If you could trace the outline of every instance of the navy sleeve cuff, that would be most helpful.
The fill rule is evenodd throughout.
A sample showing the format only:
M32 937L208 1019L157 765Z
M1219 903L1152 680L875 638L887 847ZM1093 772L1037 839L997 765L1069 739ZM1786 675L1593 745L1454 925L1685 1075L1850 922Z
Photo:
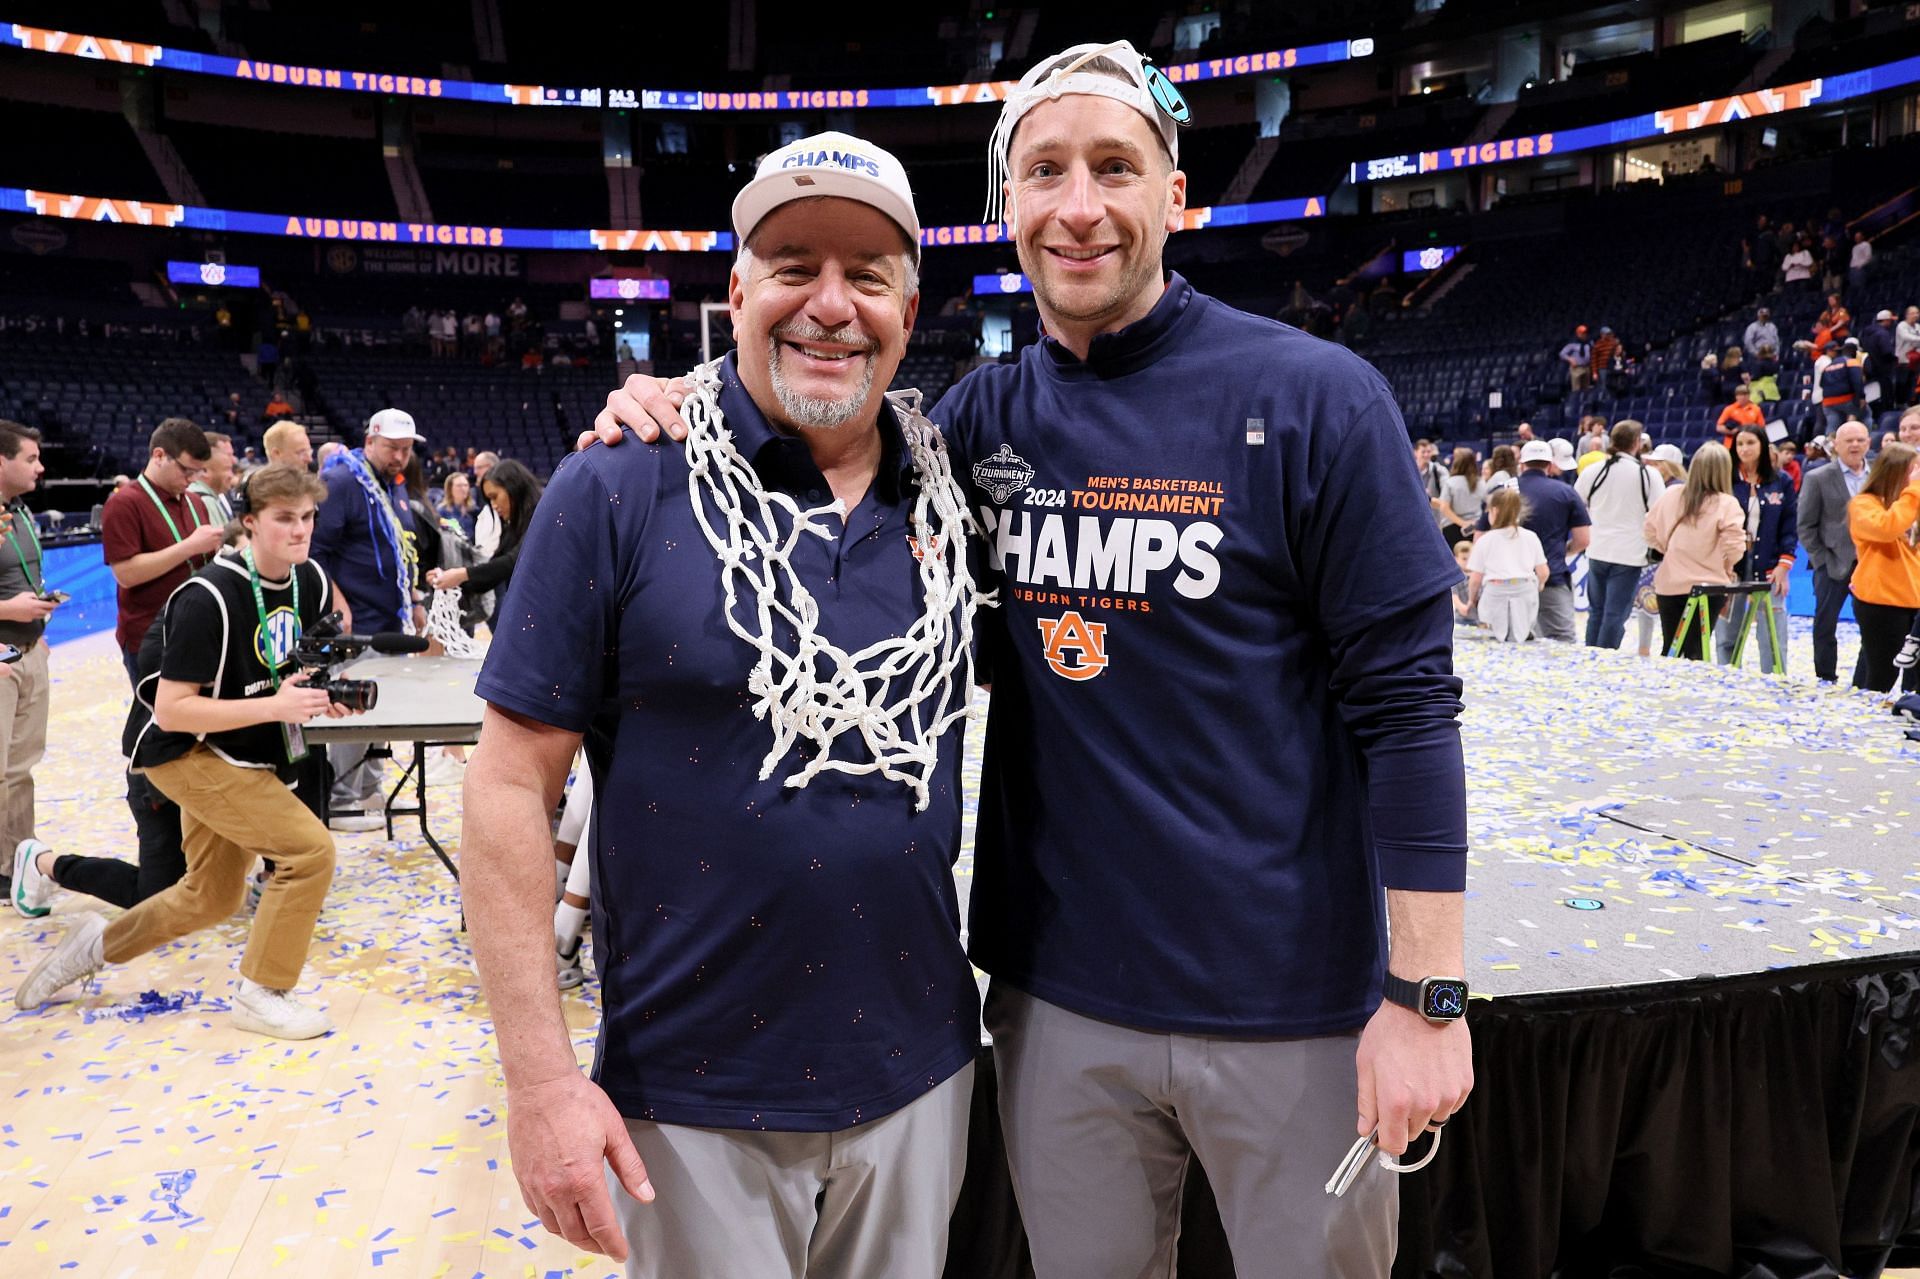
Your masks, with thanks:
M1367 764L1369 820L1385 888L1418 891L1463 891L1466 882L1467 852L1464 756L1460 737L1461 683L1452 670L1452 612L1449 591L1435 595L1335 642L1333 684L1343 720L1354 734Z

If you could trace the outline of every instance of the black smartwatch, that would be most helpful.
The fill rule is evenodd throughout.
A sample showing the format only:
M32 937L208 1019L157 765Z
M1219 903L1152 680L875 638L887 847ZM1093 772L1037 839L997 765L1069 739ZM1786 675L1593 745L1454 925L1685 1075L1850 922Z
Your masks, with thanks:
M1447 977L1429 977L1417 982L1402 979L1389 972L1384 977L1383 995L1387 1000L1416 1012L1432 1023L1444 1024L1464 1017L1468 998L1468 986L1464 979Z

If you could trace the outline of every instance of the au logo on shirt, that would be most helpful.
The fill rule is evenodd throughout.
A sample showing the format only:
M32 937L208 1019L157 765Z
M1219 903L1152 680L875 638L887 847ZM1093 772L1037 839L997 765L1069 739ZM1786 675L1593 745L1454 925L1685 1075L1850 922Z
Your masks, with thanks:
M1078 682L1092 679L1104 671L1108 664L1105 643L1107 624L1086 622L1076 610L1055 619L1037 619L1043 642L1043 653L1050 668L1064 678Z
M256 655L264 666L270 670L277 669L285 663L292 651L299 632L298 620L290 607L284 605L267 614L265 632L257 626L254 641Z

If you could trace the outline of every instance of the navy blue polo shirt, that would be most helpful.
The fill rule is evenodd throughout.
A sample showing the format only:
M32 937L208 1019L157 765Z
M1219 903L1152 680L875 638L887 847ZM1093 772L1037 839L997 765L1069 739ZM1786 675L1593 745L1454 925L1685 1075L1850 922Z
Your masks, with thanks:
M1567 566L1567 549L1572 529L1592 525L1587 506L1573 486L1549 475L1543 469L1527 465L1518 477L1518 487L1524 506L1523 526L1538 535L1549 567L1549 585L1570 583L1571 571ZM1478 531L1485 532L1491 529L1489 514L1484 511L1474 526Z
M586 736L597 801L588 841L593 873L594 959L602 977L604 1011L593 1075L625 1116L672 1124L828 1132L876 1118L919 1098L971 1060L978 1046L977 989L961 946L952 866L959 848L961 729L943 736L928 810L916 814L911 791L878 775L821 774L800 790L782 785L803 761L789 754L764 782L757 777L773 731L753 714L747 679L758 653L727 627L720 564L692 513L685 450L630 441L569 456L555 471L523 546L477 690L493 706ZM881 415L886 454L874 483L836 540L802 535L790 563L820 606L820 632L849 652L907 631L924 605L907 529L915 489L899 427L888 410ZM736 446L768 486L810 508L833 498L803 442L774 433L744 390L728 357L720 403ZM869 759L855 732L835 741L835 757ZM751 626L751 596L736 606Z
M1176 274L1149 317L1095 341L1085 363L1050 340L961 380L933 414L954 441L1000 582L1003 608L983 615L993 679L970 908L974 961L1012 986L1084 1014L1146 1029L1213 1035L1285 1036L1330 1033L1359 1026L1377 1005L1385 955L1384 888L1459 892L1465 877L1465 801L1449 596L1461 575L1435 525L1398 413L1380 376L1351 352L1197 294Z

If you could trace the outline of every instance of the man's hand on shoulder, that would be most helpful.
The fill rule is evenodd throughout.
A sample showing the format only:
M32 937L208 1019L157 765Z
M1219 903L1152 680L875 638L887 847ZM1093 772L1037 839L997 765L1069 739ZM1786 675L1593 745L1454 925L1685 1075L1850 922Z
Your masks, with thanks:
M676 441L686 439L687 428L678 411L693 387L686 377L671 380L634 374L622 386L608 395L606 407L596 416L593 428L580 434L576 442L576 451L583 450L598 441L613 447L623 441L623 428L631 428L643 443L655 443L663 434Z

